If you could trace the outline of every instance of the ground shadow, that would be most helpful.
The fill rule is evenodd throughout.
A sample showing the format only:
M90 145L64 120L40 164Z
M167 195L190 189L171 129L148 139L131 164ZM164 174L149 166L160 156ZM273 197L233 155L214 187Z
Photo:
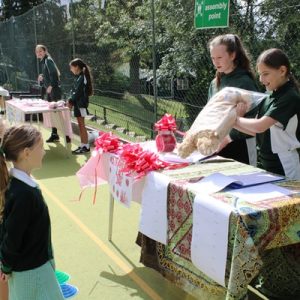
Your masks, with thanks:
M135 97L139 102L145 110L152 112L154 112L154 108L153 104L150 103L146 98L141 95L135 95Z
M143 299L155 299L152 297L150 297L142 286L142 284L138 284L137 276L153 290L161 299L168 300L195 300L195 298L185 292L168 281L157 272L149 268L145 267L134 267L131 272L123 275L117 275L111 267L111 272L103 271L99 274L99 283L101 286L101 280L105 279L115 283L117 287L121 285L125 288L133 290L131 297L137 297Z
M43 161L43 168L34 171L34 175L37 179L52 178L57 177L55 178L70 176L75 175L77 171L84 165L79 163L76 155L72 155L69 148L69 154L63 144L57 143L58 144L48 145L49 149L46 149L46 154ZM82 156L87 158L85 160L86 162L90 157L90 152Z
M142 288L140 288L137 283L132 280L132 277L138 276L150 286L162 299L171 300L194 300L195 298L185 292L166 279L158 272L153 269L143 266L138 268L128 257L113 241L110 242L115 249L133 268L131 272L127 274L121 276L116 274L111 267L111 273L104 271L100 273L100 277L108 279L119 284L126 284L126 286L133 289L138 287L137 291L131 295L132 297L137 296L142 296L139 292L145 293ZM147 298L142 299L153 299L147 295ZM128 280L129 278L130 285L128 286ZM139 287L141 290L140 292Z

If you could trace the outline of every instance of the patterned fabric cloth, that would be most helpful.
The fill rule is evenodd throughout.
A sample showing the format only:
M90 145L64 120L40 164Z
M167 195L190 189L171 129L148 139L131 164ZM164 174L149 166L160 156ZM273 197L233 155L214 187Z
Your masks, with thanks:
M252 167L235 162L226 162L216 164L212 163L193 165L183 169L163 172L173 178L168 191L168 242L167 246L155 242L155 252L152 245L146 237L140 237L142 248L142 255L141 260L144 264L159 270L162 274L181 287L201 300L242 299L246 297L248 284L260 273L260 282L265 291L269 289L274 291L274 295L280 295L288 290L294 295L298 295L300 274L299 270L300 214L300 197L298 193L290 197L277 198L253 203L242 201L236 203L236 213L231 214L228 241L228 249L226 271L226 289L216 283L195 267L191 261L192 211L195 194L187 189L187 183L197 178L217 172L221 172L226 175L239 174L244 172L258 170ZM236 200L227 193L219 193L215 195L216 201L221 201L233 204ZM288 247L292 254L289 266L285 266L283 251L280 247L293 245ZM280 184L300 192L300 182L284 182ZM290 280L283 280L287 274ZM152 248L152 258L148 250ZM293 259L298 256L298 263ZM275 263L277 267L269 268ZM285 284L284 290L280 285Z
M9 288L9 300L63 300L64 298L55 275L55 273L50 261L45 264L35 269L21 272L13 272L10 277L8 282Z

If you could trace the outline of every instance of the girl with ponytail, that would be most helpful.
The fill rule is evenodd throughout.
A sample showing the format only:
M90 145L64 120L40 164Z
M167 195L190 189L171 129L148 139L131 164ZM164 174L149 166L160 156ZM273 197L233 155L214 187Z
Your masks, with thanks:
M5 125L3 120L0 116L0 175L1 173L0 180L0 228L1 226L0 233L0 244L1 244L3 236L3 230L2 232L3 224L3 220L4 200L4 194L8 184L9 174L6 166L5 157L4 150L3 152L2 145L3 137L5 129ZM8 286L7 282L0 280L0 299L3 300L8 300Z
M78 123L81 142L80 146L76 150L72 151L72 154L82 154L90 152L90 147L88 141L88 134L85 125L85 118L88 114L89 96L93 95L92 78L91 73L89 68L80 58L76 58L70 62L70 69L72 73L76 76L69 101L69 107L74 109L74 115L77 119Z
M63 296L55 275L51 237L51 224L47 205L37 183L31 175L32 170L42 167L42 160L45 154L41 133L34 127L29 125L11 126L2 134L0 152L0 189L1 205L0 209L1 215L1 236L0 255L1 263L0 280L4 283L8 282L9 300L64 300ZM7 162L11 162L13 166L8 172Z
M210 85L208 96L208 100L217 92L226 87L234 87L252 91L257 91L254 73L252 71L250 59L239 37L234 34L225 34L214 37L208 44L212 62L216 70L216 74ZM228 136L224 140L222 145L223 149L217 153L221 156L234 159L243 163L250 164L256 167L257 159L257 154L255 138L244 134L236 130L232 130ZM247 117L255 117L255 111L247 112Z
M258 148L260 167L270 172L283 175L291 179L300 179L300 163L297 149L300 148L300 132L299 128L300 116L300 96L297 82L291 73L291 69L289 60L286 54L280 49L273 48L267 50L260 54L257 61L257 68L260 80L270 94L267 98L260 103L257 115L255 119L249 119L238 117L236 123L235 128L242 131L256 136Z

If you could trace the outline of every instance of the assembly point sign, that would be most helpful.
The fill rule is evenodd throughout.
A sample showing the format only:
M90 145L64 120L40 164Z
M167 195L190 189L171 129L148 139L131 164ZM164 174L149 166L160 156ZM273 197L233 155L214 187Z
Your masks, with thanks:
M222 0L224 1L216 0L195 0L195 27L199 29L212 28L217 28L228 27L229 19L229 6L230 0Z

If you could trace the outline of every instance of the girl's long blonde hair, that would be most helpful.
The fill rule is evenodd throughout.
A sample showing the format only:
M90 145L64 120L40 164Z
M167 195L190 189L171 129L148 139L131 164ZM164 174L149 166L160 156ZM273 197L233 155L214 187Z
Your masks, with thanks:
M58 68L56 64L52 58L49 52L48 51L47 47L45 45L39 44L37 45L36 45L35 49L43 49L48 57L50 57L53 61L59 78L61 75L60 70Z

